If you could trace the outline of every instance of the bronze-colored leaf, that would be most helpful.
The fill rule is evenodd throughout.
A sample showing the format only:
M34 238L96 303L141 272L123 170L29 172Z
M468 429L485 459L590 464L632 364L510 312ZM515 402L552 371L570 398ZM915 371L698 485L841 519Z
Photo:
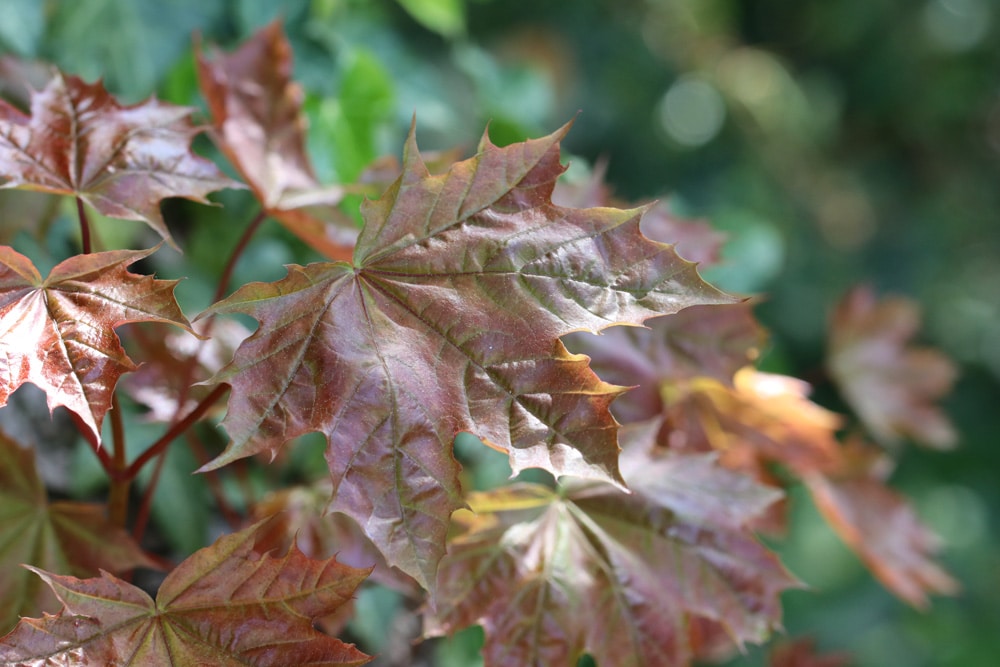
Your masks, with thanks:
M255 541L262 524L256 524L236 534L224 536L214 544L193 554L165 578L154 600L137 587L103 572L100 578L80 579L52 574L36 568L30 568L50 586L64 607L58 615L23 619L12 632L0 639L0 665L42 664L105 665L147 665L187 667L193 665L324 666L365 664L370 658L352 646L314 630L312 620L331 613L346 602L368 573L339 564L334 559L312 560L293 547L281 558L255 551Z
M305 150L305 119L301 111L303 92L291 79L293 52L278 20L259 30L236 51L225 55L216 53L210 62L199 54L198 69L201 89L209 105L215 127L214 137L220 148L246 181L266 211L313 248L333 260L349 260L358 231L352 220L335 208L347 191L343 186L322 187L317 181Z
M219 189L243 186L225 177L213 163L190 152L190 141L200 131L187 120L193 109L160 102L154 98L133 106L121 106L99 83L89 84L78 78L56 72L45 88L32 94L30 117L0 99L0 171L6 187L77 196L106 216L145 222L168 242L173 243L159 211L159 202L166 197L183 197L204 203L206 194Z
M706 649L702 630L721 625L734 643L761 642L780 621L779 592L796 584L773 555L755 540L746 525L781 494L740 474L720 468L711 456L651 456L651 442L659 425L655 421L623 429L622 471L632 491L631 495L603 482L573 480L556 490L525 483L470 496L471 511L454 515L458 530L442 563L426 626L428 635L447 634L477 623L485 627L485 665L572 665L586 651L603 666L685 665Z
M334 483L332 509L352 515L393 564L429 587L441 555L449 514L463 505L451 445L458 431L468 430L509 455L513 470L542 466L554 473L618 480L616 425L606 407L622 389L600 381L589 368L585 356L568 354L558 338L574 330L594 331L616 324L633 324L692 305L733 301L699 279L694 267L666 246L644 238L637 227L642 211L559 208L549 202L553 186L561 171L558 142L567 128L547 137L498 149L485 138L476 157L454 164L445 175L429 175L411 134L405 153L403 175L382 199L365 203L365 221L352 264L338 263L291 266L287 277L273 284L251 283L210 309L214 313L243 312L262 323L214 380L233 384L224 425L232 440L226 451L205 470L266 450L273 454L289 440L310 431L322 431L330 441L327 457Z
M836 307L830 326L828 369L847 401L876 438L886 444L894 444L902 438L910 438L919 443L938 448L949 448L955 445L957 436L951 423L934 403L949 392L956 377L956 367L947 357L935 349L908 345L920 326L920 308L914 301L900 297L891 297L879 301L869 287L860 286L850 291Z
M0 406L5 405L10 394L27 381L45 391L50 410L61 405L76 413L99 440L101 432L101 423L110 406L112 393L120 375L137 367L123 349L114 328L132 322L165 322L190 330L190 326L174 299L173 291L177 281L159 280L129 272L126 267L154 252L155 248L143 251L112 251L72 257L58 264L44 281L29 259L7 246L0 246Z

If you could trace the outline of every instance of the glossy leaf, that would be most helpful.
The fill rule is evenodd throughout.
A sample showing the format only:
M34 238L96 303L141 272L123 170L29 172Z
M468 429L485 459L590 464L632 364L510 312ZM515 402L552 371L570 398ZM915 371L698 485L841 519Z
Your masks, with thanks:
M635 387L614 402L612 410L617 418L624 423L650 419L662 413L663 407L661 388L701 376L731 385L735 372L755 359L764 343L764 331L753 317L751 303L699 306L686 309L672 316L653 319L646 323L649 328L622 327L609 329L596 336L580 332L563 338L569 350L589 355L591 368L606 382Z
M404 156L404 174L382 198L363 207L366 223L355 252L354 266L342 263L289 266L289 276L273 284L250 283L211 309L214 313L245 312L262 322L255 334L241 345L232 363L214 379L233 385L224 425L232 442L206 470L265 450L274 455L285 442L306 432L322 431L330 441L327 457L334 483L332 509L352 515L393 564L426 586L433 581L450 514L463 505L451 445L457 432L468 430L509 455L513 471L540 466L556 473L618 481L616 425L606 407L622 390L597 379L583 356L569 354L557 338L574 330L597 330L698 304L732 301L700 280L693 265L678 258L669 247L643 238L637 226L641 211L560 209L549 202L554 181L561 173L558 143L566 128L548 137L498 149L485 138L478 154L438 176L428 174L411 133Z
M703 620L723 627L733 642L761 642L780 621L779 592L796 585L772 553L759 544L745 526L781 494L739 474L719 468L712 456L651 456L651 443L659 425L655 421L623 429L622 470L632 495L605 483L574 480L554 491L542 486L523 483L470 496L472 511L455 514L457 532L442 563L426 626L428 635L447 634L478 622L485 628L485 665L572 665L586 651L603 667L630 665L684 665L701 652L700 635Z
M58 264L44 281L29 259L7 246L0 246L0 406L5 405L9 395L27 381L45 391L50 410L61 405L76 413L99 440L103 418L110 408L111 396L120 375L137 367L123 349L114 328L132 322L165 322L191 330L172 294L177 281L160 280L128 272L127 267L155 251L112 251L72 257Z
M955 365L939 351L909 344L920 326L920 307L909 299L894 297L878 300L870 287L857 287L844 296L834 312L830 327L828 369L847 401L878 440L890 445L906 437L931 447L948 448L955 445L957 437L952 424L933 402L949 392L956 376Z
M322 187L317 181L306 153L305 120L301 110L303 94L301 88L291 81L292 52L280 22L275 21L260 30L236 51L228 55L216 54L210 62L199 54L198 65L200 84L214 120L216 142L249 185L265 210L308 244L331 259L349 259L358 231L353 222L335 208L346 192L342 186Z
M191 153L189 146L193 136L200 131L187 120L193 109L160 102L154 98L133 106L121 106L98 82L93 84L56 72L46 88L32 94L30 117L6 102L0 100L0 171L5 181L2 186L77 196L108 217L144 221L164 239L173 243L159 211L159 202L166 197L182 197L202 202L210 191L241 185L222 175L213 163Z
M363 665L369 658L352 646L314 630L312 619L331 613L348 600L367 573L337 563L333 558L321 561L307 558L295 547L280 557L255 552L254 545L261 523L237 533L220 538L216 543L195 553L169 574L161 585L155 601L140 589L105 572L100 578L84 579L57 575L32 568L52 589L64 606L58 615L22 620L10 634L0 640L0 665L40 664L43 659L51 664L188 666L193 665Z
M156 567L125 530L110 523L102 505L69 501L49 502L45 489L36 471L33 451L23 448L0 431L0 573L0 634L10 630L21 616L57 609L58 604L50 591L32 573L18 566L25 564L82 577L96 575L102 570L121 572L137 567Z

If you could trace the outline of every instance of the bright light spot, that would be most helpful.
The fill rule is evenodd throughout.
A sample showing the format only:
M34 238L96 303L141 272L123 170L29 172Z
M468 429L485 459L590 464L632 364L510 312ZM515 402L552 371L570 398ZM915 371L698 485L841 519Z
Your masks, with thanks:
M690 147L696 147L704 144L714 138L721 128L725 119L725 107L723 99L715 87L705 81L695 77L682 77L675 82L664 95L659 108L659 119L662 126L669 136L678 143Z
M983 0L931 0L925 7L923 17L924 27L932 41L942 48L951 51L965 51L977 45L988 34L992 17L990 5Z

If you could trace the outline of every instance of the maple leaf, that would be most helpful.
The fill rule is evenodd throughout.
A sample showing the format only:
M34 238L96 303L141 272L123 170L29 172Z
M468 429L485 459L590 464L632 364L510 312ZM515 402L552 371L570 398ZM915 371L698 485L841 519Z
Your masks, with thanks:
M105 572L100 578L79 579L30 568L50 586L64 606L59 614L23 620L0 641L0 666L45 660L52 664L111 665L256 665L260 667L286 665L362 665L370 659L354 647L314 630L311 620L330 613L346 602L368 573L339 564L334 559L312 560L293 547L281 558L253 550L261 523L226 537L195 553L166 576L154 600L142 590Z
M806 638L793 641L783 642L772 650L769 663L770 667L845 667L853 662L848 656L842 653L823 655L816 655L815 650L815 642L811 639Z
M892 445L905 436L931 447L948 448L954 446L957 436L951 423L932 402L949 392L956 376L955 366L946 356L934 349L907 345L920 326L920 308L914 301L899 297L878 300L870 287L860 286L848 292L835 309L831 320L829 336L828 370L847 401L878 440Z
M612 410L616 417L624 423L649 419L662 413L661 388L698 377L712 378L730 385L735 373L757 357L766 335L753 316L751 303L736 304L695 306L668 317L657 318L647 322L648 328L622 327L609 329L596 336L581 332L572 334L563 338L569 350L589 355L591 367L604 381L634 387L614 402Z
M800 477L813 472L835 470L841 463L840 446L834 435L840 424L840 416L808 400L809 385L801 380L781 375L761 372L746 366L735 374L731 387L712 378L702 377L664 387L666 426L663 430L662 445L678 451L720 451L722 463L732 468L762 473L761 462L780 462Z
M222 175L213 163L190 152L190 141L201 130L191 125L188 117L195 109L160 102L154 98L135 105L121 106L99 83L89 84L76 77L56 72L44 89L32 93L30 117L0 99L0 172L6 180L2 187L35 190L78 197L106 216L145 222L170 244L174 244L159 212L159 202L166 197L182 197L205 203L204 195L218 189L244 186Z
M60 405L76 413L99 440L102 420L110 408L111 394L120 375L137 367L124 351L114 330L119 325L134 322L165 322L190 330L190 326L174 299L173 291L177 281L159 280L127 271L129 265L151 254L157 248L141 251L119 250L72 257L58 264L44 281L29 259L7 246L0 246L0 406L5 405L10 394L25 382L33 383L45 392L50 410Z
M616 426L607 406L622 389L599 381L581 355L570 355L557 338L574 330L596 330L699 304L733 300L700 280L693 265L677 257L668 246L645 239L637 227L642 210L562 209L549 202L554 182L561 173L559 142L568 126L547 137L498 149L485 136L476 157L454 164L446 174L432 176L426 171L411 131L404 156L404 173L382 198L362 207L366 222L355 251L354 265L335 263L290 266L287 277L275 283L247 285L209 310L215 313L245 313L260 321L260 327L237 351L233 361L213 379L233 385L224 424L232 442L204 471L265 450L273 455L288 440L314 430L327 435L327 459L335 486L331 508L353 516L393 564L426 586L433 580L451 513L463 505L451 446L456 433L468 430L509 455L514 472L538 466L555 473L618 480Z
M805 480L816 505L827 521L850 548L858 554L877 578L896 595L918 608L927 608L927 593L954 594L958 589L958 583L931 559L940 546L938 538L922 524L908 502L878 479L870 476L831 477L812 473Z
M651 456L651 444L659 425L656 420L622 428L622 471L632 491L630 495L604 482L572 480L555 491L541 485L522 483L469 496L472 512L457 512L454 520L460 532L449 541L449 550L441 564L424 631L429 635L448 634L475 623L483 624L486 636L484 655L486 665L572 665L586 651L603 667L687 664L699 651L697 630L702 619L721 625L736 644L761 641L780 621L780 591L796 585L773 554L756 541L746 526L781 494L742 475L718 467L713 455Z
M214 120L216 143L246 181L266 212L311 246L331 259L349 260L358 231L353 222L335 207L347 191L343 186L323 187L317 181L305 150L305 119L301 112L302 89L291 80L292 51L280 22L276 20L260 30L236 51L227 55L217 54L211 62L198 54L199 81Z
M125 530L110 523L102 505L67 501L49 503L44 486L36 471L34 453L20 446L0 430L0 570L4 573L0 580L0 633L9 630L20 616L53 608L56 602L50 591L31 573L16 566L23 564L84 576L97 575L100 569L121 572L137 567L156 568L155 564L142 551Z

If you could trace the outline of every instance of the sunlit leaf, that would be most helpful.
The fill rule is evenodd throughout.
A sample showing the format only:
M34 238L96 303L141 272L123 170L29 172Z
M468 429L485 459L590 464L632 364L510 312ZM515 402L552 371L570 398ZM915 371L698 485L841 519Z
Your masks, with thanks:
M771 553L755 540L746 525L781 494L716 465L713 455L651 456L651 444L658 426L655 422L623 429L622 470L632 495L603 482L574 480L557 490L525 483L470 496L471 511L454 515L458 530L440 567L438 585L432 598L426 629L428 635L448 634L472 624L482 624L486 633L485 665L572 665L586 651L602 666L684 665L701 652L701 620L723 627L733 643L761 642L780 621L779 592L796 584Z
M7 246L0 246L0 406L6 404L8 396L26 381L45 391L49 407L64 406L79 416L96 438L100 438L101 423L110 406L112 393L120 375L137 367L123 349L114 328L132 322L165 322L190 330L190 326L174 299L173 291L177 281L160 280L128 272L129 265L151 254L155 249L140 251L112 251L72 257L55 266L44 280L29 259Z
M240 185L222 175L213 163L190 152L191 138L201 130L192 126L188 118L194 109L159 102L156 98L131 106L121 106L99 83L89 84L78 78L56 72L45 88L32 94L30 117L0 99L0 170L6 187L77 196L108 217L143 221L167 241L173 243L159 211L159 202L166 197L181 197L204 202L206 193Z
M232 385L225 425L232 442L206 470L265 450L274 454L290 439L314 430L324 433L330 442L327 457L334 483L332 509L352 515L390 561L425 585L433 581L450 514L463 505L451 446L456 433L468 430L509 455L513 470L539 466L556 473L618 481L616 425L606 407L622 389L599 381L581 355L569 355L558 338L574 330L594 331L699 304L733 301L701 281L692 265L639 233L640 210L564 209L550 204L552 186L561 172L558 143L566 128L548 137L498 149L485 138L478 154L439 175L428 174L412 135L406 147L403 175L380 200L365 203L365 222L352 265L336 263L290 266L288 277L273 284L248 284L210 310L215 313L242 312L262 323L215 379Z

